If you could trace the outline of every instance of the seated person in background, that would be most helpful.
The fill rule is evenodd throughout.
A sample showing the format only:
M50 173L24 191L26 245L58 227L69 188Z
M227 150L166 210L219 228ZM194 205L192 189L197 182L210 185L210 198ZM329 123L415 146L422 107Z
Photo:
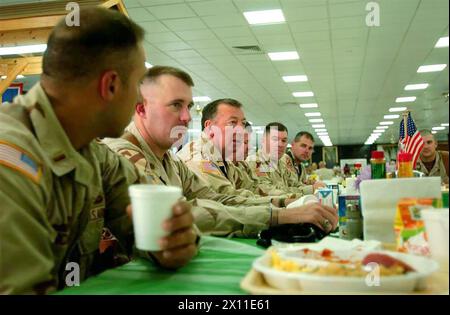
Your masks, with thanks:
M268 177L258 177L245 159L249 156L249 143L252 133L252 126L247 122L245 126L245 132L242 145L238 148L237 152L233 154L233 159L232 163L237 169L233 177L229 179L234 183L236 188L249 190L262 196L280 196L295 197L295 194L287 193L277 188ZM241 154L239 154L239 150L243 150L243 160Z
M270 181L273 186L284 191L296 194L299 198L303 195L312 193L312 189L305 189L305 185L301 183L289 181L290 173L295 172L294 167L290 160L283 160L282 158L285 154L288 138L288 132L287 127L280 123L276 122L273 122L266 125L263 136L261 147L255 154L251 155L247 158L247 161L254 173L256 173L259 178L264 178Z
M420 133L422 137L424 142L424 146L418 159L416 165L416 170L423 172L427 176L440 176L442 183L447 184L449 183L449 155L448 151L437 151L437 142L434 136L430 130L421 130Z
M80 280L102 270L99 254L99 244L103 229L107 227L115 236L124 252L131 256L133 248L133 232L131 220L126 210L129 203L128 186L141 180L139 172L129 161L116 155L94 139L98 137L119 136L129 120L138 96L138 84L145 71L145 55L142 43L144 36L143 29L123 15L113 10L96 7L80 10L80 27L67 27L64 18L58 23L50 35L46 52L43 57L43 73L40 81L24 96L19 96L10 104L6 103L0 106L0 248L0 294L33 293L41 294L65 287L67 263L78 263ZM197 252L193 230L193 218L188 205L181 203L175 208L173 217L167 221L169 236L164 239L163 251L141 254L157 260L162 267L175 268L185 265Z
M218 99L203 107L202 122L203 131L200 138L185 145L182 150L177 153L178 157L182 159L190 170L210 184L213 189L221 193L244 196L238 191L232 181L237 171L232 161L233 155L241 151L243 156L242 146L244 127L246 122L241 102L231 99ZM276 199L272 197L259 197L248 190L244 190L248 198L258 198L266 201L268 205L271 198L274 205L282 209L277 209L261 211L258 216L249 215L248 220L257 220L269 225L268 214L273 213L270 221L272 225L291 223L313 223L329 232L336 225L337 214L335 209L318 204L309 204L300 207L288 209L284 208L283 201L286 205L292 200ZM218 212L219 217L222 212Z
M334 176L334 171L331 169L326 168L326 165L324 161L320 161L319 164L319 170L318 168L315 172L314 170L314 174L318 175L321 180L331 180Z
M294 186L301 187L304 194L313 194L316 189L327 186L325 184L319 181L311 181L307 179L308 172L302 163L311 159L312 154L314 150L314 139L312 135L306 131L302 131L297 134L292 142L291 147L281 159L281 162L286 165L286 175L289 186Z

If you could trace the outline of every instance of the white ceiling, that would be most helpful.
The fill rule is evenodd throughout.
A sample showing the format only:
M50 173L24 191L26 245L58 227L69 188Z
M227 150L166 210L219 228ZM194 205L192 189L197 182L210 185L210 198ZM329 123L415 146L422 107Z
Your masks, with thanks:
M300 130L314 131L304 113L312 110L299 109L298 103L317 103L333 144L362 144L392 107L405 105L395 103L396 97L417 95L417 101L407 104L418 128L430 128L449 121L448 105L441 94L449 91L448 68L441 72L418 74L416 69L423 64L448 63L448 48L433 48L439 37L448 36L448 0L379 0L381 26L369 28L366 24L366 0L124 0L130 16L147 31L145 46L150 64L178 66L192 75L195 83L194 96L207 95L213 99L228 97L237 99L244 104L247 119L259 126L277 120L287 125L292 136ZM250 26L242 15L245 10L282 9L287 23L261 26ZM270 61L266 52L297 50L301 59L290 61ZM376 143L397 142L399 118ZM282 75L308 75L309 82L284 83ZM240 53L232 46L258 45L264 53ZM425 91L404 91L404 85L425 82L431 84ZM295 91L313 91L315 96L307 98L296 98L291 95ZM448 129L438 132L439 137L447 139ZM16 0L0 0L0 4L24 2Z

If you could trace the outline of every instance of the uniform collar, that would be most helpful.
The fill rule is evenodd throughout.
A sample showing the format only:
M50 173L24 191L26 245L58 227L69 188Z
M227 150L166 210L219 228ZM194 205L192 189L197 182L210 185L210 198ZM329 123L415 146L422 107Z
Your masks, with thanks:
M150 168L152 173L167 183L170 181L167 177L167 173L162 163L170 163L170 152L166 152L161 160L155 155L145 140L142 136L134 121L133 121L126 127L125 131L129 132L138 140L141 151L143 151L146 160Z
M76 168L75 180L84 184L89 184L93 174L93 169L87 161L72 145L65 131L62 127L57 117L47 96L40 83L37 83L26 95L15 98L18 103L26 106L30 114L30 118L33 125L36 137L48 159L48 163L53 172L58 176L63 176ZM89 156L90 145L79 151Z

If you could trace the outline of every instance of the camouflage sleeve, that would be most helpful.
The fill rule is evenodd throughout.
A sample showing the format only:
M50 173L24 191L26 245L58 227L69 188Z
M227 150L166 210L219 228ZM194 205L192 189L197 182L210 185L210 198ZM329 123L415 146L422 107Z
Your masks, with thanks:
M52 272L55 267L55 260L53 252L53 244L57 234L47 219L47 207L49 196L46 191L41 167L39 165L40 176L33 179L30 175L12 167L0 154L0 198L1 202L0 211L0 294L42 294L56 289L56 281L55 276ZM4 141L0 139L0 145L5 145ZM31 159L35 158L27 155Z
M105 226L110 229L114 236L118 239L121 246L131 254L133 241L132 236L132 225L131 220L125 211L130 202L128 191L128 186L144 180L142 175L132 163L126 159L114 153L103 144L98 144L98 154L101 162L103 182L105 197Z
M250 198L240 195L218 193L207 183L188 168L184 162L180 161L175 161L179 173L183 184L183 194L188 200L197 199L195 198L213 200L229 206L238 205L242 205L251 206L267 204L270 200L270 198L255 195L254 197Z
M270 211L269 204L257 206L227 206L211 200L200 199L196 199L192 202L195 221L197 226L203 234L218 236L231 236L255 238L261 230L268 227L270 219Z

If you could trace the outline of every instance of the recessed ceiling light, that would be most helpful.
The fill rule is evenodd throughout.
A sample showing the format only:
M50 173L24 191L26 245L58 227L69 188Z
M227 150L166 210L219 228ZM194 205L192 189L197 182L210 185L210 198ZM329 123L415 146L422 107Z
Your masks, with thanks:
M434 72L441 71L445 69L447 65L445 64L437 64L433 65L424 65L419 67L417 71L419 73Z
M436 134L438 132L433 130L431 132L432 134Z
M449 125L449 123L442 123L441 126L448 127Z
M316 134L319 136L327 136L328 134L328 132L321 132Z
M283 76L282 78L284 82L304 82L308 81L308 79L306 75L295 75L291 76Z
M145 67L148 69L153 67L153 65L148 62L145 62Z
M29 45L23 46L5 47L1 47L0 50L0 55L17 55L31 53L40 53L45 51L48 45L44 44L40 44L38 45Z
M407 110L407 107L393 107L389 109L389 112L401 112Z
M408 97L400 97L396 98L395 102L397 103L408 102L413 102L417 99L416 98L415 96L412 96Z
M396 114L392 114L394 115L384 115L384 119L396 119L400 117L400 115Z
M309 119L309 122L312 123L319 123L323 122L323 119L321 118L318 118L314 119Z
M414 84L406 85L404 89L405 90L421 90L425 89L430 85L427 83L422 83L420 84Z
M439 127L434 127L431 129L436 131L439 130L445 130L445 127L441 126Z
M323 128L318 128L320 129L315 129L316 134L318 132L327 132L327 129Z
M383 121L378 124L380 125L391 125L395 123L392 121Z
M278 23L285 22L285 18L281 9L276 9L272 10L252 11L248 11L243 13L248 23L252 25Z
M207 96L195 96L194 98L193 96L193 101L196 102L207 102L211 101L211 98Z
M387 129L390 127L388 126L377 126L376 129Z
M435 46L435 48L449 47L449 38L448 36L446 37L441 37L437 42Z
M374 132L372 133L383 133L386 131L383 129L377 129L372 131Z
M294 92L291 94L295 97L310 97L314 96L314 93L312 91L309 91L305 92Z
M289 51L287 52L276 52L268 53L269 58L273 61L290 60L294 60L299 59L299 56L297 52L295 51Z
M299 104L300 108L317 108L318 106L318 104L316 103L307 103L305 104Z
M307 117L320 117L321 115L321 113L319 112L310 112L303 114Z
M21 79L25 78L25 76L20 74L18 75L17 75L16 79Z
M312 127L315 128L325 128L325 124L313 124Z

